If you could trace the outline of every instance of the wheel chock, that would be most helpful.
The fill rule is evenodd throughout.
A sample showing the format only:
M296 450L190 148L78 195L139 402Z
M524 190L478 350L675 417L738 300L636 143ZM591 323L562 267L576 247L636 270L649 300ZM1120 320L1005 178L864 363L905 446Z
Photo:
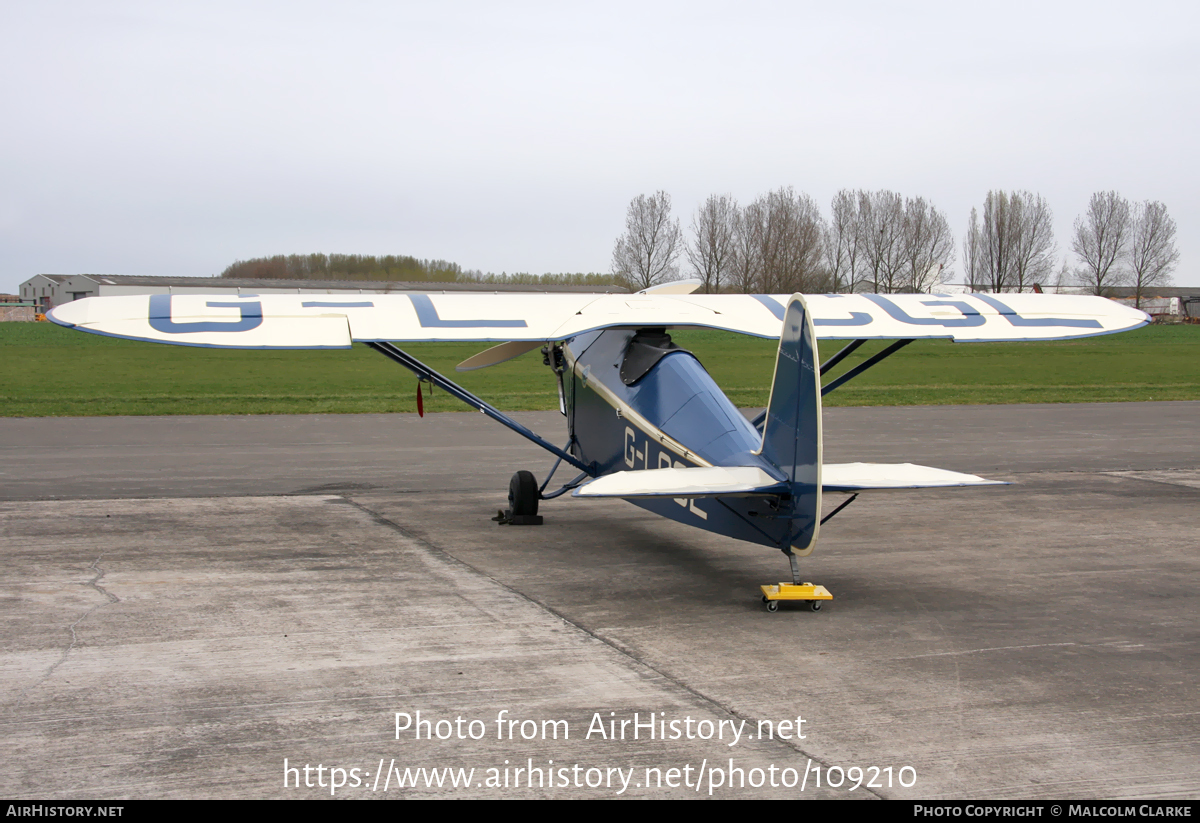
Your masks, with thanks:
M543 525L543 517L540 515L516 515L512 514L511 510L498 510L498 515L490 519L502 525Z
M828 601L834 599L832 595L825 587L807 582L800 585L782 582L777 585L761 585L762 601L766 604L768 611L774 612L778 610L780 601L800 601L807 602L811 611L820 611L823 601Z

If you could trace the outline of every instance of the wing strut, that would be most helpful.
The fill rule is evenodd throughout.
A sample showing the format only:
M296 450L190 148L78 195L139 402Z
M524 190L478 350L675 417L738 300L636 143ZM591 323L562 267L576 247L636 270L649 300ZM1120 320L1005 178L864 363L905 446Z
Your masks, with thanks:
M913 339L902 339L824 386L821 391L822 396L826 395L902 348L913 341ZM846 357L868 341L864 339L856 339L844 347L820 366L820 374L824 375L838 364ZM751 424L760 431L768 411L765 409L751 420Z
M913 339L903 339L897 341L887 348L857 366L843 374L821 389L822 396L826 395L883 360L913 341ZM841 352L832 359L837 361ZM849 353L844 348L843 352ZM822 372L826 371L822 367Z
M856 339L846 346L820 366L820 374L824 375L848 355L868 341L865 339Z
M827 515L821 519L820 524L823 525L856 500L859 495L856 493L843 502Z
M571 465L592 476L596 474L595 468L584 464L574 457L501 412L475 395L436 372L389 342L367 342L366 345L413 372L419 377L443 389L448 393L552 453Z

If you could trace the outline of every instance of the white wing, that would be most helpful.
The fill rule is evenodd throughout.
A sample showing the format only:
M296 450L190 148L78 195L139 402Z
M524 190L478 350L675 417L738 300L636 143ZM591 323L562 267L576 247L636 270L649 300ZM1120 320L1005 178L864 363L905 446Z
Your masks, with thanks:
M617 327L704 327L778 339L788 295L715 295L647 294L613 295L481 293L379 295L147 295L87 298L54 308L48 315L54 322L100 334L183 345L246 348L301 348L348 347L352 341L559 341L592 330ZM1137 328L1150 320L1145 313L1100 297L1026 294L926 295L817 295L806 297L819 339L860 339L943 338L966 341L1056 340L1105 334Z

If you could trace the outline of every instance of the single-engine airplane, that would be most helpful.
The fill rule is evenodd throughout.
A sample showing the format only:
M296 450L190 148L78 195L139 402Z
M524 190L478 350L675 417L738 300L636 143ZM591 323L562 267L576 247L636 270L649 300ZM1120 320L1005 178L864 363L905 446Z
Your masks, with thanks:
M823 464L821 398L917 338L948 338L958 342L1059 340L1128 331L1149 322L1147 314L1099 297L1037 294L905 295L696 295L694 283L673 283L634 294L391 294L348 297L329 295L146 295L86 298L54 308L47 315L54 323L102 335L190 346L238 348L344 348L362 342L416 374L420 382L437 386L558 457L543 483L522 469L510 480L509 507L495 519L513 525L540 524L539 503L570 492L577 498L617 497L676 521L734 538L777 548L789 557L793 581L761 587L768 610L776 611L781 600L806 601L815 612L832 595L823 587L802 581L797 558L813 552L821 526L865 491L995 484L977 476L909 464ZM458 365L461 371L490 366L539 348L557 380L561 412L567 417L568 441L560 448L403 351L395 342L504 341ZM768 407L752 421L743 416L718 387L695 356L673 343L668 330L681 327L711 328L780 340ZM823 386L821 377L870 339L896 342ZM818 339L850 340L849 344L820 365L817 358ZM562 462L578 470L576 478L549 492L550 482ZM845 494L846 499L822 519L822 493Z

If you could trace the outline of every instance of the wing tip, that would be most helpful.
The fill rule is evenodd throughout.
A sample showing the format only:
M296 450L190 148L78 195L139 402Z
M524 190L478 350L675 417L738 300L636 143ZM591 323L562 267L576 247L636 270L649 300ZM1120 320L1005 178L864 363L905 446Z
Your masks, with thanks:
M59 317L56 313L60 307L56 307L49 310L45 313L45 318L55 324L67 328L78 328L78 323L68 321Z

